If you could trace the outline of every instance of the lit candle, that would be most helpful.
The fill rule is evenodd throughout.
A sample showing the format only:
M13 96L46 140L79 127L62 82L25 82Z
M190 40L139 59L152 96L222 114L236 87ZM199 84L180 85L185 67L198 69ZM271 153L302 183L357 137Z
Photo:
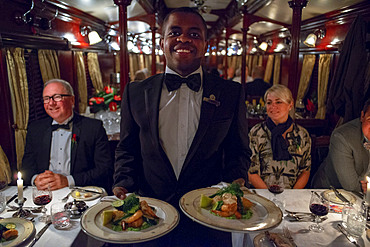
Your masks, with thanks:
M366 176L367 184L366 200L366 202L370 204L370 177Z
M22 176L20 172L18 172L17 186L18 190L18 203L23 203L23 183Z

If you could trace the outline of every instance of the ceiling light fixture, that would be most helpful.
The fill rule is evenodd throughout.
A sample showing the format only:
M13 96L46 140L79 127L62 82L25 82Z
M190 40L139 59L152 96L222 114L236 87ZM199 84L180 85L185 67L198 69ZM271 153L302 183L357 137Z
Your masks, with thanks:
M321 29L317 29L312 33L310 33L304 41L303 43L307 46L310 47L315 47L316 45L317 38L322 39L325 37L325 31Z
M272 40L268 40L267 42L262 42L259 46L260 49L264 51L266 51L269 45L270 47L272 44Z
M80 29L81 34L82 36L86 36L87 35L89 40L89 44L92 45L96 44L102 41L101 37L99 35L96 31L92 31L91 27L89 26L82 26Z

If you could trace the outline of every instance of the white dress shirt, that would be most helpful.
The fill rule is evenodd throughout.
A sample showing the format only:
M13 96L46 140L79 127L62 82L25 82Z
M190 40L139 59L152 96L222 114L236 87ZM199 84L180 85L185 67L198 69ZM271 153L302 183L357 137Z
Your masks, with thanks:
M203 88L202 86L198 92L191 90L184 82L179 89L170 92L168 91L165 83L163 83L159 107L159 137L161 145L170 161L174 170L176 176L178 179L180 173L189 149L191 145L198 127L202 100ZM200 73L202 85L203 84L203 74L202 69L200 66L197 70L190 74ZM165 73L169 73L179 75L174 71L167 67Z
M70 125L70 129L66 129L60 128L52 132L52 136L50 153L50 157L49 170L55 173L63 175L67 177L69 187L74 186L75 182L73 178L70 174L71 158L71 147L72 131L72 127L73 123L71 121ZM57 121L53 120L52 125L59 124L63 125L68 123L73 117L73 112L72 115L62 123L58 123ZM34 181L38 174L35 174L32 178L31 182L34 184Z

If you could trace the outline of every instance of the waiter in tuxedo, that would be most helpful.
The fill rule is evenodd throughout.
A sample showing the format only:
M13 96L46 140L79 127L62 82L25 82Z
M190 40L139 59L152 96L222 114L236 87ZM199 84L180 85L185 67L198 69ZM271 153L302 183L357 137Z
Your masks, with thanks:
M64 187L77 185L80 186L92 185L106 187L111 186L112 183L110 178L113 173L113 159L111 158L109 145L106 133L100 120L87 118L73 112L74 104L75 100L73 90L70 84L66 81L58 79L53 79L45 83L43 93L44 110L51 117L33 122L29 125L26 140L25 152L22 162L22 171L26 183L35 185L40 189L46 189L50 186L53 191Z
M246 178L250 160L250 154L247 123L243 89L239 83L225 80L219 77L206 73L202 67L201 62L207 49L207 30L205 21L200 14L190 8L185 7L173 10L164 20L160 44L165 56L167 64L164 74L157 74L143 81L128 84L124 91L122 104L120 140L116 152L113 193L122 200L127 192L135 192L142 196L157 198L168 202L178 208L180 197L191 190L211 186L223 181L227 182L240 181ZM202 234L201 225L192 222L191 228L185 229L187 243L183 242L184 246L191 246L191 238L197 238ZM180 229L187 217L181 214ZM217 233L215 238L222 236L224 232L212 230ZM229 232L228 239L224 246L231 244ZM200 239L196 239L197 246L202 243ZM176 246L173 240L169 246ZM220 242L215 246L220 246Z

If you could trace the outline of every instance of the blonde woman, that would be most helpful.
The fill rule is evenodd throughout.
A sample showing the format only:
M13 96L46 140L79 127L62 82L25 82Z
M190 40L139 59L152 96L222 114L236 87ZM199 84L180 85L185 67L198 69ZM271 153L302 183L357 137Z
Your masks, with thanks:
M266 181L269 175L279 173L283 178L284 187L298 189L304 188L308 181L310 175L311 161L311 140L307 130L295 123L289 114L294 112L294 102L291 91L285 86L281 85L275 85L266 91L264 97L268 117L266 121L256 125L252 128L249 134L250 142L250 147L252 151L251 164L248 173L249 182L256 188L267 188Z

